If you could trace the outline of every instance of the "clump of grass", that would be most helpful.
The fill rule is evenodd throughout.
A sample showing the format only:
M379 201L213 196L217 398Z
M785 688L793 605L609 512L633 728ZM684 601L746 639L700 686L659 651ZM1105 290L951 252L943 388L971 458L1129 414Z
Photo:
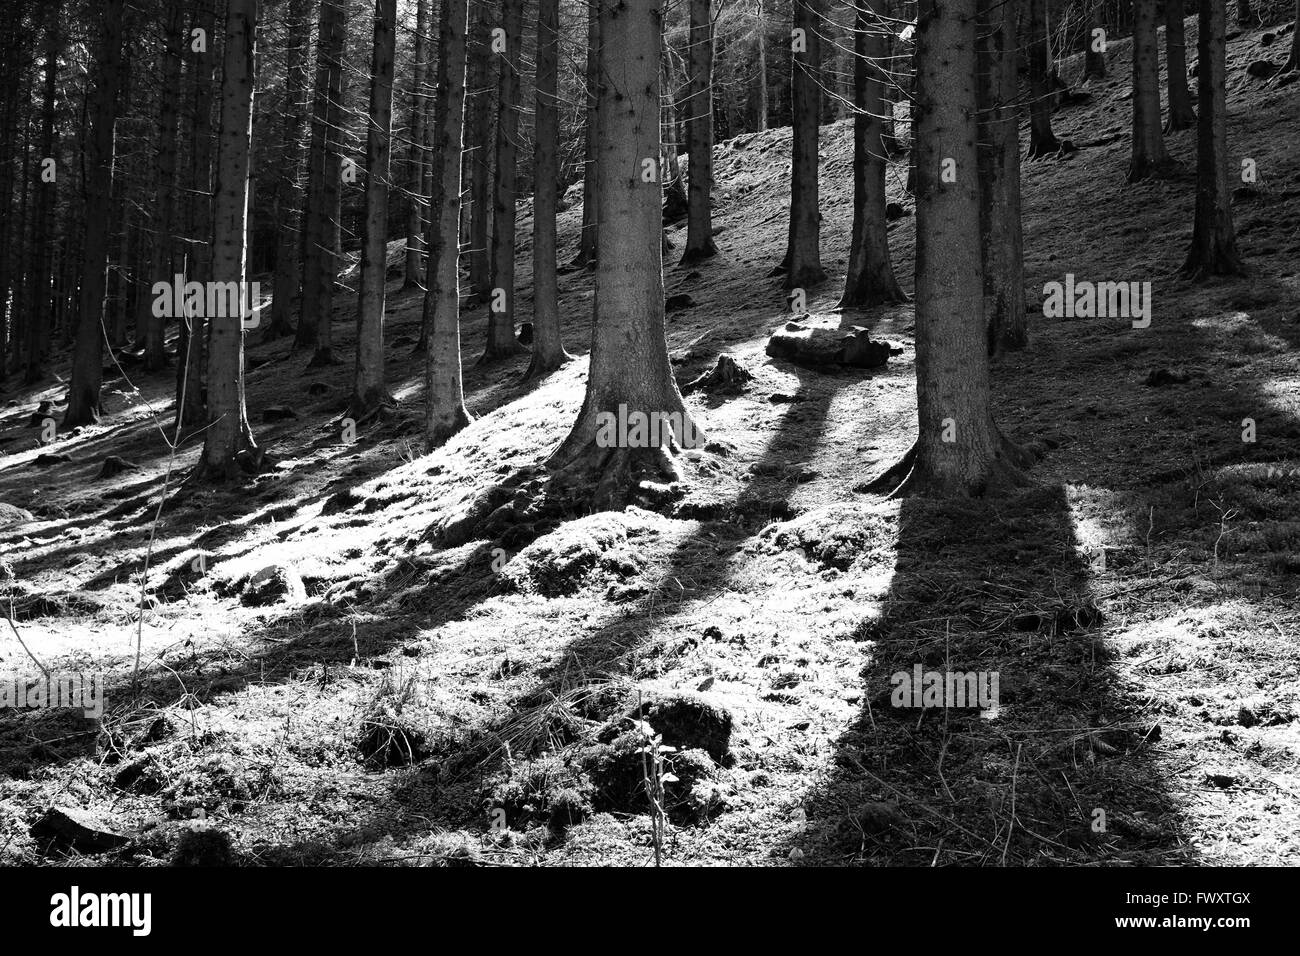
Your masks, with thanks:
M364 707L360 718L356 744L356 748L366 766L378 769L413 764L427 755L427 737L412 719L409 710L419 696L415 675L395 677L386 671L374 694Z

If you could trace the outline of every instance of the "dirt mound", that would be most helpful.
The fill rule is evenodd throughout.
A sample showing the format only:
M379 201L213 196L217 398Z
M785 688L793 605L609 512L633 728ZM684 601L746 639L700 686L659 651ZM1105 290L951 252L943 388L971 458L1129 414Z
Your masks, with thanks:
M896 535L895 522L892 514L878 506L840 504L810 512L791 520L771 525L762 532L761 539L772 550L800 550L808 559L828 568L846 570L862 557L878 549L883 552Z
M514 556L501 571L503 581L509 589L551 598L570 595L587 588L621 583L640 573L645 565L643 541L658 534L657 527L664 522L659 516L635 507L619 512L603 512L570 522L538 539Z

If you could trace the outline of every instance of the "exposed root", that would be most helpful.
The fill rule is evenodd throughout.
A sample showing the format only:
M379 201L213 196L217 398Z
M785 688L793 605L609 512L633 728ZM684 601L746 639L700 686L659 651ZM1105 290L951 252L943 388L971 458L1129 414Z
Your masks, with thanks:
M998 432L998 447L992 462L981 482L959 483L937 476L917 467L918 443L914 443L901 459L876 477L853 489L859 492L881 494L892 499L908 497L982 497L1001 494L1009 491L1034 485L1033 481L1025 472L1038 460L1035 455Z

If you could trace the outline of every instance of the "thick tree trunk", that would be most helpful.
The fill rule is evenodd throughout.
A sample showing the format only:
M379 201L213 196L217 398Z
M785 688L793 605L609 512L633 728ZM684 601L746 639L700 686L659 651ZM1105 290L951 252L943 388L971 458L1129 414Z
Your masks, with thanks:
M1021 214L1016 25L1014 6L997 0L980 0L979 61L979 167L981 186L981 241L989 353L1022 348L1027 344L1027 316L1024 290L1023 235Z
M183 11L182 0L166 0L167 20L165 28L166 48L163 57L159 95L159 120L157 150L154 167L154 199L157 211L148 278L150 282L171 281L173 274L173 261L177 127L177 110L180 82ZM165 341L167 314L157 315L147 299L141 314L145 323L144 364L147 371L159 371L167 365Z
M1226 71L1225 66L1226 0L1199 0L1198 79L1199 108L1197 152L1197 187L1193 236L1190 250L1182 269L1183 274L1195 279L1213 275L1240 275L1247 272L1237 250L1228 179L1228 154L1226 120Z
M688 219L687 241L681 262L687 263L711 257L718 252L712 236L711 205L713 166L712 94L713 34L709 0L690 0L689 81L686 105L689 170Z
M257 30L257 0L227 0L221 92L221 117L214 195L214 218L212 282L241 283L240 308L235 315L209 315L208 394L208 423L204 432L205 444L195 476L219 482L259 468L263 458L253 439L245 407L243 356L243 314L246 301L242 286L246 279L247 218Z
M701 443L672 375L665 334L661 248L660 184L638 174L645 162L659 156L659 52L662 9L659 0L601 0L599 127L601 250L597 274L597 291L590 366L583 406L572 430L548 462L584 483L595 477L596 491L585 496L594 508L606 506L648 478L658 483L678 477L672 457L682 443ZM669 415L679 428L662 428L645 447L621 447L601 441L601 421L636 413Z
M396 0L375 0L366 162L365 220L358 305L357 344L353 393L348 414L358 421L393 403L385 383L384 328L392 110L396 25Z
M1166 133L1193 128L1196 124L1196 116L1187 82L1187 75L1184 0L1165 0L1167 81L1168 85L1169 113L1164 129Z
M316 345L315 352L309 366L333 364L331 328L334 284L337 277L337 238L340 213L342 164L341 146L342 132L343 60L346 42L345 0L321 0L309 167L309 182L303 260L302 307L294 346Z
M1134 0L1135 9L1132 100L1133 107L1132 156L1127 178L1129 182L1166 175L1170 162L1163 143L1158 75L1157 16L1156 0Z
M53 322L52 255L57 179L47 182L39 175L34 186L37 191L33 225L33 241L32 290L29 309L31 315L26 345L24 384L33 384L41 379L42 342ZM57 87L58 61L62 45L60 31L61 1L50 0L47 12L40 158L56 157L55 118ZM3 377L4 351L0 347L0 377Z
M778 271L784 271L786 289L803 288L814 285L825 277L820 263L819 240L820 211L818 203L821 33L824 28L821 0L793 0L796 50L793 55L792 98L793 122L792 138L793 148L790 223L786 254Z
M1088 6L1083 39L1085 58L1084 78L1104 78L1107 74L1106 57L1103 38L1097 36L1095 30L1103 28L1103 0L1092 0Z
M411 193L408 212L406 250L403 291L424 288L423 268L424 260L423 240L427 213L428 165L427 156L428 94L427 83L430 18L430 0L417 0L417 13L410 114L411 142L408 164L410 172L409 189Z
M757 64L757 117L756 130L762 132L768 128L769 98L767 75L766 44L766 23L763 4L763 0L757 0L756 7L757 25L755 31L755 41Z
M426 389L427 397L425 435L430 449L441 445L472 421L464 405L460 350L459 313L459 254L461 167L465 113L467 0L441 0L442 21L440 26L435 109L435 140L432 164L433 184L427 242L429 252L424 303L424 323L431 331L426 356Z
M499 77L497 127L496 131L492 250L492 284L486 345L482 361L489 361L517 354L521 349L516 337L514 322L515 289L516 195L520 86L519 71L522 46L523 16L523 0L503 0L502 28L505 33L505 52L498 59Z
M212 173L213 134L211 121L216 50L215 37L215 0L197 0L193 24L206 39L205 50L195 50L191 39L191 66L194 77L193 110L190 139L189 189L185 207L189 250L186 273L189 281L205 282L210 280L212 255L211 245L213 216ZM203 385L206 368L205 350L208 333L201 313L184 316L181 321L178 354L183 357L177 368L177 425L184 428L199 426L207 420Z
M1027 40L1027 54L1029 63L1031 136L1028 154L1029 158L1042 158L1060 151L1060 141L1055 137L1051 124L1051 117L1055 95L1050 83L1050 52L1047 22L1047 0L1029 0L1029 34Z
M106 271L109 224L107 220L112 191L114 152L114 130L117 117L117 103L122 74L123 0L105 0L102 6L101 47L96 66L96 84L90 114L91 129L87 140L82 282L76 342L63 426L67 428L94 423L102 410L100 391L102 380L102 321L106 284Z
M559 170L558 155L559 127L558 114L559 0L539 0L535 118L533 236L533 278L534 300L532 357L525 379L546 374L573 359L562 344L558 311L556 220Z
M863 0L863 5L858 7L854 35L853 103L855 107L854 128L854 196L852 234L844 292L839 304L840 308L906 301L906 296L897 281L891 263L886 226L886 171L887 155L882 117L886 108L884 94L887 41L887 0Z
M991 411L980 245L980 182L977 170L976 87L976 0L921 0L918 19L918 76L919 141L917 219L916 357L919 431L917 443L901 463L868 487L874 490L896 484L895 492L945 497L978 496L1020 481L1018 470L1006 459L1011 449L994 424ZM944 173L955 169L955 181Z
M469 154L468 159L470 190L469 284L472 301L486 302L490 298L492 286L492 184L493 180L491 107L493 103L492 64L498 57L491 52L490 19L487 0L471 0L472 33L469 39L469 77L467 87L467 121L464 133Z
M587 5L588 24L585 75L586 109L584 140L583 220L578 253L573 264L580 267L590 267L596 265L598 240L598 182L599 170L597 160L599 140L598 129L598 91L599 87L598 56L600 41L599 0L592 0Z
M299 183L302 169L301 137L307 108L309 30L310 0L291 0L288 10L289 47L286 53L285 101L282 119L280 164L283 172L277 184L275 199L277 229L276 262L269 324L262 336L265 342L294 333L291 305L299 293L301 274L300 252L303 240L303 191Z

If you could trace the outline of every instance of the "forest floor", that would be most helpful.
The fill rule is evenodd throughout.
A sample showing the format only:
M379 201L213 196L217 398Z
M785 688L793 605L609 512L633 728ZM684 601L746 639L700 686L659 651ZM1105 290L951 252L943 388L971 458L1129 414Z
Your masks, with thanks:
M560 279L565 342L583 357L541 382L518 383L528 356L478 366L487 317L480 305L463 320L467 404L476 421L441 450L420 454L421 357L411 355L422 298L389 285L388 368L402 411L345 443L340 432L352 365L315 369L286 342L247 341L249 416L276 466L243 487L183 486L198 440L168 454L172 376L113 370L104 421L41 446L28 420L40 400L60 403L68 366L46 388L8 391L0 416L0 501L32 511L37 520L0 529L0 593L29 649L53 671L104 674L104 719L54 709L0 714L0 861L162 864L177 858L223 860L246 864L646 864L653 856L637 714L669 745L667 864L1300 864L1300 157L1295 149L1300 90L1247 76L1248 62L1284 58L1291 30L1261 50L1267 27L1229 42L1232 163L1254 159L1259 182L1236 192L1234 214L1249 278L1191 284L1175 276L1191 238L1196 132L1167 136L1180 177L1127 186L1129 43L1111 44L1110 75L1053 118L1079 152L1025 165L1024 192L1031 345L994 364L995 415L1007 433L1040 454L1029 491L988 501L885 500L853 489L907 450L916 429L911 307L837 315L851 213L851 122L822 128L823 284L808 291L811 322L860 326L902 347L883 370L810 371L764 356L766 337L789 318L785 294L769 274L786 236L789 129L743 136L717 146L717 259L666 271L666 289L695 303L668 314L669 345L682 383L729 355L754 375L741 395L688 398L710 444L685 456L685 493L651 512L606 512L465 542L450 533L466 509L540 463L570 425L582 398L594 276L571 270ZM1069 273L1080 280L1152 282L1153 320L1041 318L1037 290ZM982 710L890 707L890 675L915 667L998 673L999 706ZM29 833L51 806L79 807L120 836L100 852ZM910 290L914 218L890 224L893 259ZM36 674L9 628L0 633L0 672ZM339 294L338 353L351 357L354 298ZM581 215L578 207L562 214L561 255L573 255ZM519 288L530 287L529 211L523 208ZM891 197L910 209L903 156L890 168ZM110 454L138 466L112 478L98 477ZM264 410L282 405L297 416L264 424ZM147 554L149 601L140 623L142 570ZM131 689L137 647L144 668L139 694Z

